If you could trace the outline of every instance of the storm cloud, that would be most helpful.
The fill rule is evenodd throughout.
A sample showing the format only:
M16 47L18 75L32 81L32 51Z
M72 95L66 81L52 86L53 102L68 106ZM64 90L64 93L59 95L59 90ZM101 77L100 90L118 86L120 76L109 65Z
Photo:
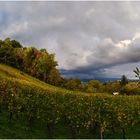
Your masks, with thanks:
M76 1L70 2L66 1L58 2L44 2L0 2L0 38L5 39L3 38L9 37L13 39L17 39L26 46L34 46L40 48L45 48L51 53L55 53L59 66L58 66L63 76L84 78L91 77L89 78L100 77L119 77L124 74L131 78L134 76L133 69L140 66L140 2L105 2L107 1L101 2L90 1L88 2L80 2Z

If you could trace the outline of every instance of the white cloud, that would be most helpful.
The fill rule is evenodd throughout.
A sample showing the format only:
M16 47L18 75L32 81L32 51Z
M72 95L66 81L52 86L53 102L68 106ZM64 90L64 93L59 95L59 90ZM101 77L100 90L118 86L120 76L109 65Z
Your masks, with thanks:
M25 21L21 23L16 22L18 23L13 22L15 23L13 23L9 26L8 27L7 29L2 32L3 36L6 36L4 37L9 36L10 36L16 33L17 34L21 34L23 32L28 31L28 22Z
M94 14L94 10L95 11L92 7L92 9L90 9L86 12L86 16L89 17L93 14Z
M88 75L88 72L97 69L101 71L105 75L111 75L111 70L114 71L114 76L117 75L118 76L120 72L117 73L118 69L116 67L121 64L120 70L126 69L122 65L129 63L130 65L135 62L139 62L140 60L140 16L140 2L97 2L93 1L89 2L47 2L43 2L0 2L0 23L1 31L0 38L10 37L18 40L22 43L26 45L32 45L41 48L47 48L51 53L55 53L59 64L58 68L68 70L79 70L85 74L85 69Z

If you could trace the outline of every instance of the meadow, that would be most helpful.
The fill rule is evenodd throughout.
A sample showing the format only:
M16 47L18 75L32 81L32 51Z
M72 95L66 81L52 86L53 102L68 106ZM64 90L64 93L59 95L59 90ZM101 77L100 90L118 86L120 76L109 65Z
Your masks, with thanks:
M66 138L130 138L140 138L140 95L128 96L120 95L114 96L110 94L106 93L87 93L75 91L66 90L66 89L57 87L47 84L16 69L2 64L0 64L0 138Z

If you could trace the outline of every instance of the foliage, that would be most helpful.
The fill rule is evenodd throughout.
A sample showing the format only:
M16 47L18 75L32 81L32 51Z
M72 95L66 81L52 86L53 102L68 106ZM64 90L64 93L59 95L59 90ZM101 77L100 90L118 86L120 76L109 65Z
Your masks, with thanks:
M98 80L92 80L88 81L88 83L86 85L86 92L90 92L88 93L92 92L90 93L97 92L98 92L99 88L100 88L101 84Z
M107 83L102 83L104 84L100 87L99 91L100 89L100 92L107 92L113 94L111 93L120 91L121 87L120 83L118 82L109 82Z
M16 67L16 52L14 51L17 50L12 47L12 44L9 38L5 39L4 41L0 41L1 42L0 45L0 63L2 63L12 66Z
M50 54L44 49L39 50L33 47L23 47L18 41L14 40L10 40L10 38L8 38L4 40L5 41L0 40L0 63L6 64L19 69L33 76L50 84L55 85L59 85L59 84L61 81L61 77L57 69L56 70L57 63L54 58L54 54Z
M132 71L135 73L135 78L136 76L139 80L139 83L138 83L140 87L140 71L138 67L137 66L135 70Z
M120 83L121 86L126 86L124 85L128 84L128 80L126 76L124 75L122 75Z
M137 66L135 70L132 71L135 73L135 77L138 77L140 80L140 71L138 67Z
M83 86L80 80L75 78L76 79L73 78L69 78L71 79L66 79L64 85L63 86L68 89L73 90L80 90L78 91L82 90Z
M140 88L137 86L129 84L128 84L124 86L123 86L120 91L121 94L130 95L140 95Z
M121 130L121 134L120 138L127 138L128 133L127 132L127 128L131 127L134 129L136 125L140 122L140 96L117 96L102 94L86 94L75 92L66 91L58 88L53 88L55 87L49 89L48 85L42 82L38 81L31 77L20 73L20 72L8 67L9 70L6 69L6 66L0 65L0 79L1 77L0 86L0 103L2 112L6 110L9 114L9 123L11 124L15 117L16 120L26 118L27 124L30 132L32 130L34 123L38 120L42 122L46 125L47 131L49 135L49 138L53 138L53 131L55 131L55 126L59 123L64 122L65 126L69 127L72 138L74 138L84 130L88 130L93 132L97 131L101 138L106 138L107 133L113 131L117 129Z

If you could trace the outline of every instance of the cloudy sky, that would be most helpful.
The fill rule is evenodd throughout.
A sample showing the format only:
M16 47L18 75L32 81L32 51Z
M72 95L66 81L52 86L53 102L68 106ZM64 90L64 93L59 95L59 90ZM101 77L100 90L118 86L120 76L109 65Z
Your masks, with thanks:
M55 53L56 59L59 65L58 67L60 70L63 76L84 78L105 77L119 77L124 74L130 78L134 77L133 69L140 66L140 2L105 2L99 2L92 1L86 2L70 2L66 1L60 2L43 2L0 2L0 38L3 39L10 37L11 39L15 39L19 41L26 46L33 46L39 48L45 48L51 53Z

